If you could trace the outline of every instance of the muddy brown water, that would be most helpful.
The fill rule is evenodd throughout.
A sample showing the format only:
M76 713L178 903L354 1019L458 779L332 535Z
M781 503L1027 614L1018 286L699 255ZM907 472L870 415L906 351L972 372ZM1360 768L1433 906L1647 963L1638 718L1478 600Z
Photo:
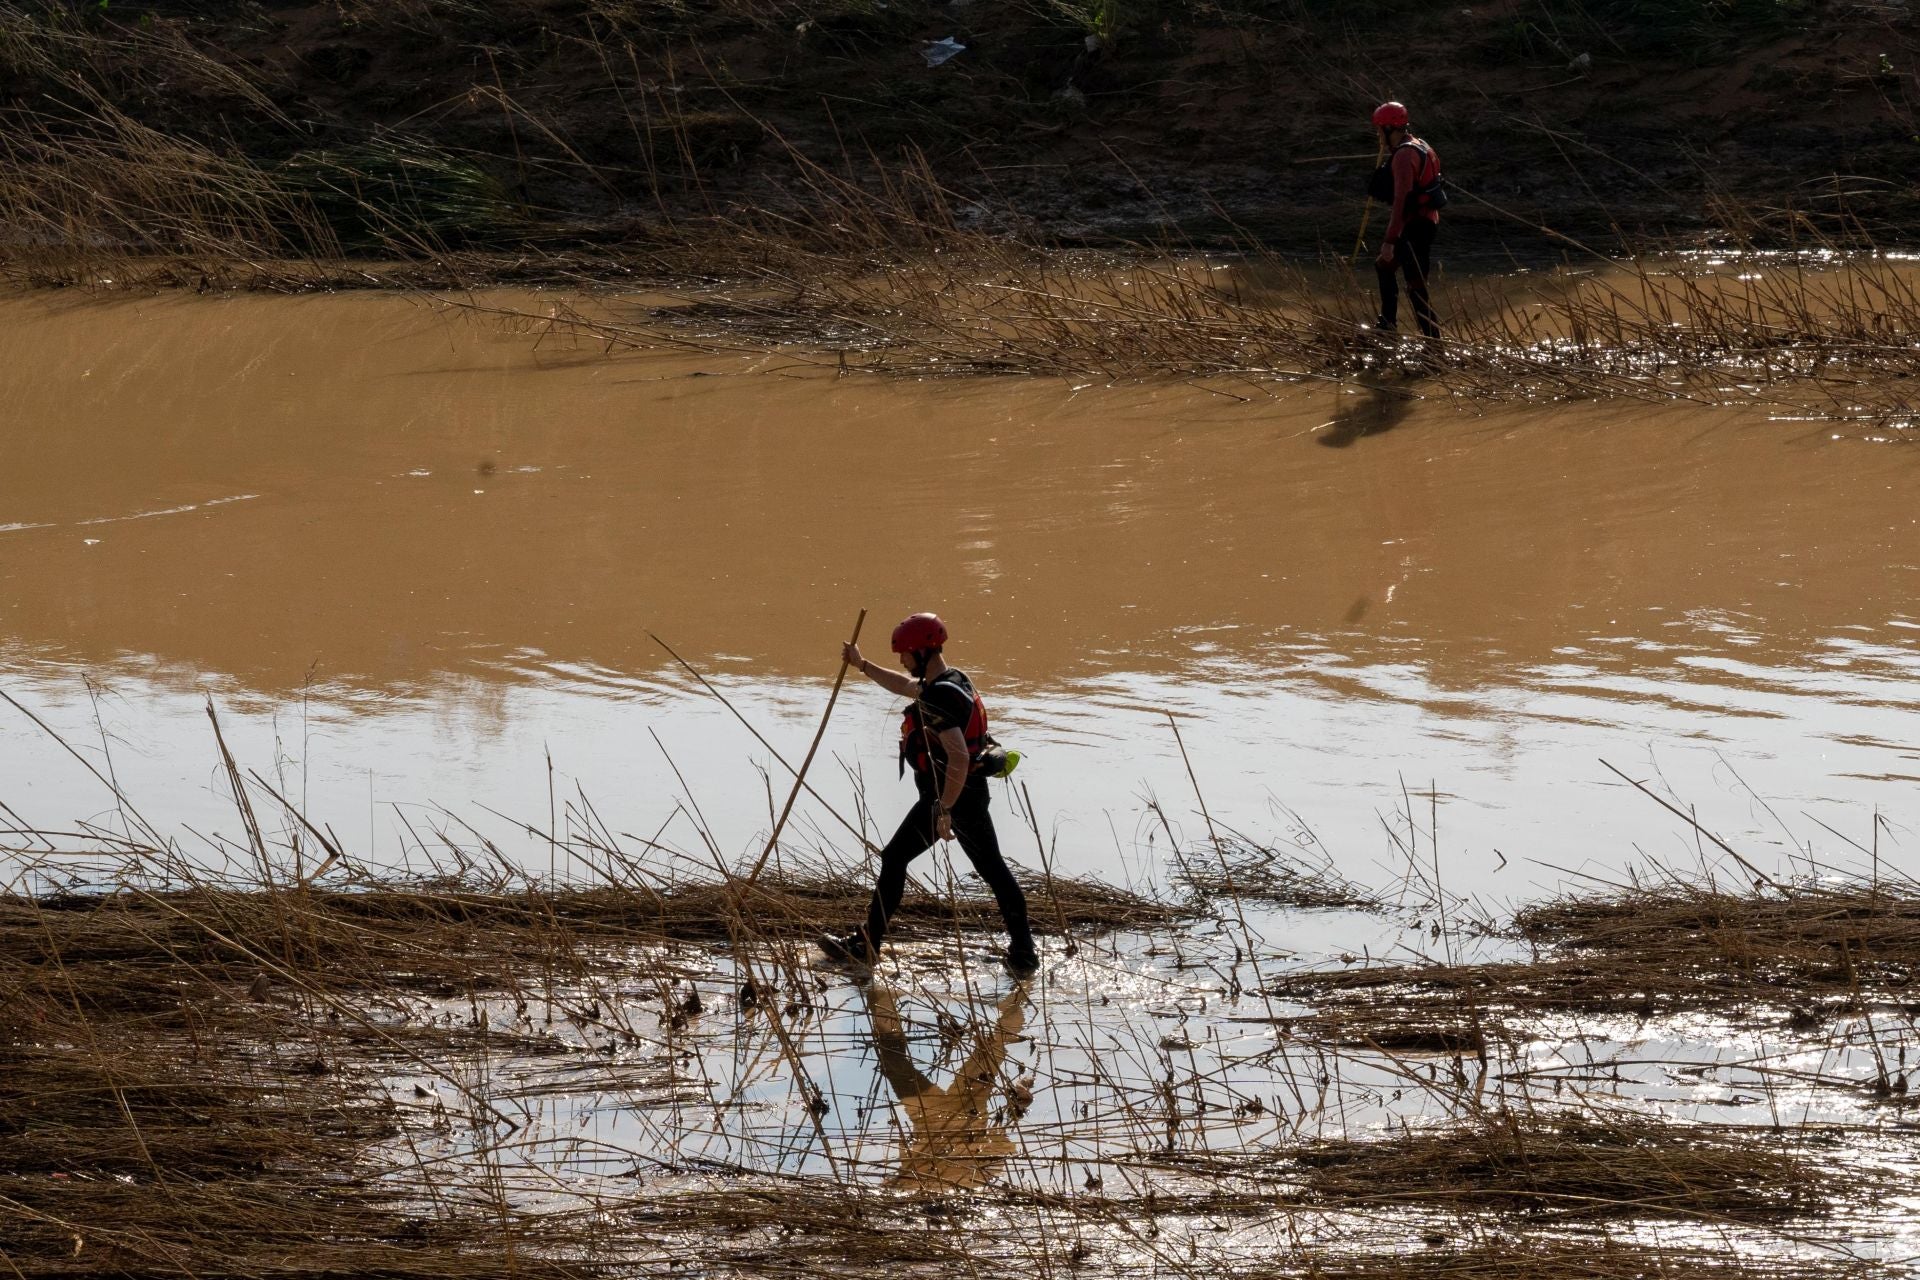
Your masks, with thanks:
M1157 874L1144 798L1161 798L1184 839L1205 833L1165 713L1176 713L1211 812L1248 836L1318 845L1355 878L1387 883L1404 868L1388 829L1437 817L1447 886L1516 896L1645 854L1692 862L1699 844L1682 823L1616 782L1602 758L1646 779L1753 856L1774 865L1829 823L1865 841L1875 808L1892 819L1882 854L1898 863L1920 776L1920 526L1913 501L1920 454L1746 411L1617 404L1456 407L1395 381L1387 392L1335 387L1105 387L1026 379L899 383L836 376L789 356L607 355L596 348L399 296L0 301L9 350L0 434L0 685L114 774L152 817L202 832L234 829L202 703L214 697L236 750L376 862L403 856L401 813L444 804L540 864L549 852L488 810L538 822L578 787L610 826L696 849L679 774L727 852L750 849L785 788L767 753L648 638L652 630L704 668L783 753L803 755L857 610L876 657L897 615L935 607L952 622L951 658L979 678L1063 867L1137 881ZM0 799L36 827L111 815L108 792L13 708L0 708ZM857 681L842 698L816 767L821 791L848 811L857 778L881 826L905 803L892 759L893 699ZM803 805L801 830L844 844L830 818Z

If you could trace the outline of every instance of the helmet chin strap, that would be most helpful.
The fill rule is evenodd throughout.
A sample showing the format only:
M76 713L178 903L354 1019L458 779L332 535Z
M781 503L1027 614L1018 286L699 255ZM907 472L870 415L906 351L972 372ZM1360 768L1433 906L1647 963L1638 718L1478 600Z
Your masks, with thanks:
M912 664L912 674L917 679L924 679L931 655L931 650L917 649L911 652Z

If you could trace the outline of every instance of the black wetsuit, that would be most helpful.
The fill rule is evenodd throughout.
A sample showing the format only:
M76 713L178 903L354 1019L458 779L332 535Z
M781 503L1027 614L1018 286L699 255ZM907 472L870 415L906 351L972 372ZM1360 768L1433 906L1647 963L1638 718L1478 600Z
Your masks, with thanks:
M910 863L936 842L935 816L937 801L946 779L946 761L937 738L947 727L968 731L973 724L977 706L973 688L964 673L951 669L925 684L914 708L923 731L903 741L903 758L913 766L918 797L881 853L880 871L864 929L869 948L876 954L902 898ZM1002 855L989 809L990 799L987 777L970 773L960 796L950 811L952 833L974 868L993 893L1015 951L1033 947L1025 896ZM984 733L984 713L980 714L980 729Z
M1439 157L1426 141L1409 137L1395 148L1381 174L1391 177L1392 190L1390 216L1385 240L1396 247L1393 265L1376 265L1381 297L1379 329L1393 330L1397 323L1399 293L1397 276L1404 273L1419 332L1432 338L1440 333L1437 318L1428 294L1433 251L1440 215L1428 184L1438 184L1441 172Z
M1418 328L1424 336L1438 336L1439 328L1428 290L1433 247L1438 228L1436 223L1420 218L1408 219L1402 235L1397 244L1393 266L1377 266L1381 301L1379 329L1392 331L1397 325L1398 300L1397 273L1404 273Z

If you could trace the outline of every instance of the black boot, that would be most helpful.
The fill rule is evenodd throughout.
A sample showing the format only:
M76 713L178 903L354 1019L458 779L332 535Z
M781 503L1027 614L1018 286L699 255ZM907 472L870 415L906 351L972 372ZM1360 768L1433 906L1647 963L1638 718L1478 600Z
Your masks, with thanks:
M863 930L856 930L844 937L831 934L821 935L816 943L820 951L831 961L844 964L865 965L872 963L873 950L869 945Z

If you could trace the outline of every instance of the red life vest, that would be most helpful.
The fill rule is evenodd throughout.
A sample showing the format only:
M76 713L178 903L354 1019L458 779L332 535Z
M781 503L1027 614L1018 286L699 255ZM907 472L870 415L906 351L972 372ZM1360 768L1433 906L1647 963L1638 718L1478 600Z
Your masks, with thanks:
M931 772L930 750L942 729L949 727L960 727L966 742L970 770L988 743L988 722L984 703L964 673L951 668L927 685L946 682L970 699L971 708L964 726L923 726L922 708L925 694L904 709L901 730L900 757L903 771L908 764L918 773Z
M1448 204L1438 155L1430 145L1421 139L1410 138L1398 144L1368 179L1368 195L1392 208L1397 190L1395 164L1400 151L1411 149L1416 153L1416 166L1405 209L1397 212L1405 214L1438 210Z

